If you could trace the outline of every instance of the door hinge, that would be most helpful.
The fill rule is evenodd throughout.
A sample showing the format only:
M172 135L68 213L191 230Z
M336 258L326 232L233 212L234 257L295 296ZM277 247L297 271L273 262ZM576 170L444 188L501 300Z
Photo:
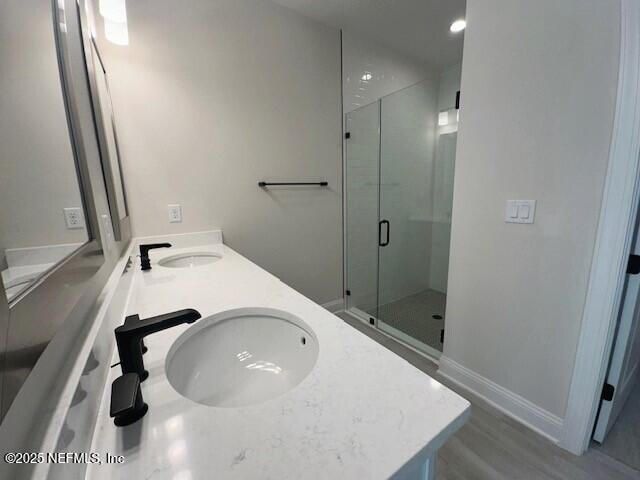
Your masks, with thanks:
M345 292L347 296L350 296L351 294L350 290L347 289Z
M601 396L602 400L611 401L613 400L614 395L615 391L615 387L609 383L605 383L603 387L602 394Z
M629 257L627 267L626 273L634 275L640 273L640 255L631 254Z
M349 139L351 138L351 134L350 132L346 132L345 135L345 139Z

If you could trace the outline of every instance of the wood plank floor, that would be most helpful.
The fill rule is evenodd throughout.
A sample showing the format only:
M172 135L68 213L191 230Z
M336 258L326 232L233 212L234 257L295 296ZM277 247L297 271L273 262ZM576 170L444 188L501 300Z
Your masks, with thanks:
M346 314L337 315L355 328L391 350L428 375L435 378L472 402L472 413L470 421L445 444L438 455L437 480L503 480L526 479L612 480L640 479L640 472L629 467L595 449L591 449L582 456L575 456L561 449L545 438L521 425L482 400L437 375L437 366L429 360Z

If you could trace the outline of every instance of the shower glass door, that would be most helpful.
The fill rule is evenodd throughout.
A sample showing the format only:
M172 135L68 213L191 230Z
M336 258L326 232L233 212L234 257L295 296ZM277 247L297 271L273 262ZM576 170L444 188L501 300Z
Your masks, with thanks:
M346 116L346 129L349 133L350 137L346 143L346 168L345 172L346 192L346 215L348 223L346 230L346 273L348 285L347 308L362 317L372 318L374 323L377 316L378 294L378 236L377 229L379 213L379 187L380 175L379 170L380 116L379 101L350 112Z
M453 156L446 148L449 142L442 142L438 125L438 83L428 80L381 98L380 184L379 195L381 230L378 266L378 328L436 357L442 350L446 297L452 193Z
M434 79L428 79L346 114L346 132L350 133L346 143L346 271L347 309L354 315L418 349L437 357L442 350L444 330L457 122L455 106L455 89L442 87L450 84Z

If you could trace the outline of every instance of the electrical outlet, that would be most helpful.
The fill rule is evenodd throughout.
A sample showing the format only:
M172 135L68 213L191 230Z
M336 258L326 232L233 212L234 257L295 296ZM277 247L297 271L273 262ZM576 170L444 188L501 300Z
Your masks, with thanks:
M73 208L63 208L65 222L67 229L81 229L85 227L84 216L82 209L77 207Z
M178 223L182 222L182 216L181 205L177 204L169 204L168 207L168 218L170 223Z

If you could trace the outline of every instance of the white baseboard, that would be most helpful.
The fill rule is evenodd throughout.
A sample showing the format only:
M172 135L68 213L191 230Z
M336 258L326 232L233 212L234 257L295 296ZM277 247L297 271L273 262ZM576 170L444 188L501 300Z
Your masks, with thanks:
M341 312L344 311L344 300L345 299L341 298L322 304L321 306L332 313L336 314Z
M461 387L470 391L507 415L554 442L557 444L563 430L563 419L545 410L526 399L497 384L443 355L439 359L439 368L438 373Z

